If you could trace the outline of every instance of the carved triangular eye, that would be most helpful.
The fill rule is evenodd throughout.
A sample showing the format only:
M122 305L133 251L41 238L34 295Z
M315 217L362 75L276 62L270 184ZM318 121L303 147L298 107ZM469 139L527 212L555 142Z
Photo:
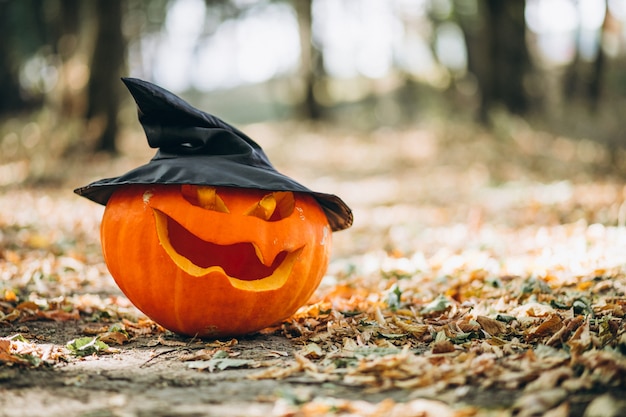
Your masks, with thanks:
M290 216L294 209L295 205L295 200L292 192L272 192L272 193L265 195L261 200L246 211L245 215L255 216L267 221L277 221Z
M207 186L181 185L181 191L184 198L192 204L203 208L209 210L226 213L229 213L227 206L218 194L215 187Z

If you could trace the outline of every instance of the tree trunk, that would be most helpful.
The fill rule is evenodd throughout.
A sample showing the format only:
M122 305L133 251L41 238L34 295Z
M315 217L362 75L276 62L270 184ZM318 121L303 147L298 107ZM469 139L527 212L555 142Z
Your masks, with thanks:
M607 25L611 25L611 15L607 9L603 25L600 29L599 42L597 53L592 62L586 62L581 58L579 49L577 49L575 58L566 70L563 83L564 87L564 94L568 100L573 100L579 98L584 99L592 112L597 112L602 92L603 81L606 63L606 57L601 44Z
M491 49L490 53L492 61L492 97L490 101L501 101L511 113L524 114L527 110L527 101L523 84L525 75L529 65L529 59L526 45L524 12L525 8L525 0L506 1L498 0L487 0L487 6L489 13L489 25L491 32Z
M19 77L20 54L15 50L14 41L15 36L17 36L14 21L16 13L14 13L17 2L0 1L0 28L3 28L3 38L0 42L0 85L2 88L0 95L0 116L17 113L30 107L35 103L23 96L20 86ZM39 105L41 100L36 100ZM17 22L18 25L23 22Z
M524 13L525 5L525 0L485 0L480 3L481 7L478 16L465 17L461 16L459 20L465 36L468 53L468 69L477 79L481 94L479 117L482 122L487 122L489 112L496 104L503 104L511 113L522 114L528 110L528 103L524 88L524 79L530 64L526 43L526 30Z
M90 124L99 130L96 141L95 150L117 153L116 138L118 130L117 119L121 94L121 85L120 81L125 63L126 44L122 31L122 10L123 0L98 0L94 2L96 16L95 18L98 26L91 63L91 73L88 86L88 101L86 119L92 122L97 121Z
M298 19L300 37L301 53L301 63L300 70L304 93L300 105L300 113L305 119L316 120L323 118L323 109L317 101L315 95L315 88L323 72L322 52L318 50L313 43L312 34L312 0L293 0Z

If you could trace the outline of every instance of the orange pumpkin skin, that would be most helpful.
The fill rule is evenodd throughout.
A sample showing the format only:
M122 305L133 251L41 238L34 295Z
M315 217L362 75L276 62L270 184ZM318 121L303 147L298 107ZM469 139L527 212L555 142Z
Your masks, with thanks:
M211 203L190 200L189 193L197 192L200 200L202 187L169 185L129 185L120 188L112 195L106 206L101 225L101 240L105 261L111 274L122 291L138 309L160 325L179 334L202 337L218 337L240 335L256 331L287 318L308 300L319 284L327 268L331 246L331 231L326 216L314 198L307 194L293 193L292 210L269 219L259 218L259 203L269 191L219 187L212 187L230 212L222 212ZM231 266L218 265L228 257Z

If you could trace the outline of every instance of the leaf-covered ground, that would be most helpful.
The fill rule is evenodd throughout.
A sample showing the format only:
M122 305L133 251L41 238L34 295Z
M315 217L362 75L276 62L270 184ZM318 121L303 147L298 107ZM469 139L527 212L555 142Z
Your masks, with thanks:
M104 159L66 163L67 180L60 186L25 188L10 184L0 191L0 415L13 416L194 416L198 415L241 416L617 416L626 414L626 197L622 170L611 152L589 140L573 140L535 131L520 120L507 120L493 134L465 125L432 125L406 130L382 130L366 135L342 130L289 124L248 126L245 130L263 145L276 167L315 190L339 194L355 211L354 228L335 234L333 259L326 277L313 298L290 319L260 333L230 340L206 341L177 337L142 316L117 289L103 262L98 241L101 207L72 194L71 189L93 179L120 174L151 157L139 135L129 133L127 156L112 161Z

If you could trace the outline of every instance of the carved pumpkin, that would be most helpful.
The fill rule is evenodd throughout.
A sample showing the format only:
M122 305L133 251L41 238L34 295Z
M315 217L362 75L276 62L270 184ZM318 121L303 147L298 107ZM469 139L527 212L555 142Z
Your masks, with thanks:
M139 118L150 146L159 149L149 162L117 177L102 179L74 190L78 194L106 206L101 227L101 235L104 257L110 272L121 289L136 306L159 324L175 332L203 337L215 337L253 332L288 317L309 298L320 282L328 263L332 231L347 229L354 220L350 209L338 196L313 191L276 170L259 144L238 129L218 118L195 108L169 91L143 80L123 78L137 104Z
M101 227L102 245L106 263L117 284L130 300L149 317L166 328L181 334L213 337L243 334L261 329L288 317L307 301L319 284L328 264L331 242L331 230L326 215L312 196L294 191L276 192L239 188L185 185L127 185L117 189L107 203Z

